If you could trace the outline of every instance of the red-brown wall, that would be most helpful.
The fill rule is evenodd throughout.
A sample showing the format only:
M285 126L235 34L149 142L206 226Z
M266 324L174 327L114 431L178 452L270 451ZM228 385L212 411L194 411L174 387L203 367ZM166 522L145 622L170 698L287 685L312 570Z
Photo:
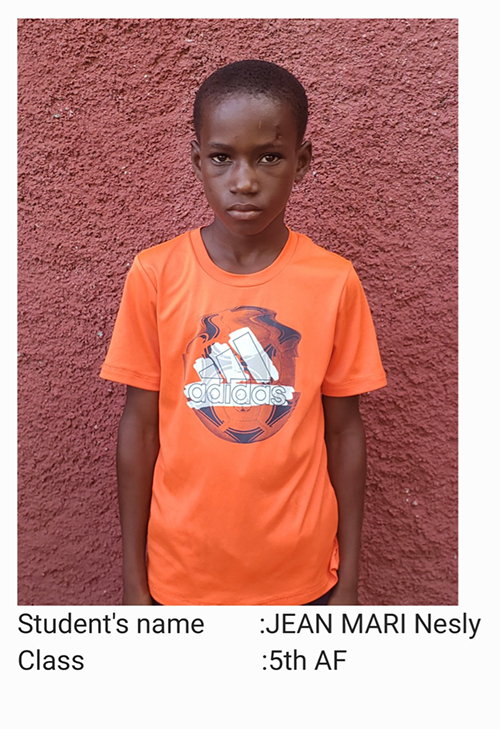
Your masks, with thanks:
M361 603L384 605L457 603L457 23L451 19L246 20L214 19L111 20L20 20L19 26L19 604L117 604L120 600L120 538L115 491L114 458L117 425L124 400L124 387L100 380L98 374L109 341L127 269L138 251L210 220L210 214L190 167L191 109L196 86L218 65L253 56L282 64L299 77L309 93L311 112L308 134L315 150L312 171L291 197L287 224L352 260L367 291L389 380L388 388L362 397L370 460L362 558Z

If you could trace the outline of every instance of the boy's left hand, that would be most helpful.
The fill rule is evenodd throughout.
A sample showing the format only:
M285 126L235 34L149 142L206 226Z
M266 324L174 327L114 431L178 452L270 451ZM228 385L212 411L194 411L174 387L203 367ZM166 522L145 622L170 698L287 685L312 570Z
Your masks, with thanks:
M355 605L359 605L357 592L357 588L344 588L338 583L333 589L330 597L328 601L328 605L334 606Z

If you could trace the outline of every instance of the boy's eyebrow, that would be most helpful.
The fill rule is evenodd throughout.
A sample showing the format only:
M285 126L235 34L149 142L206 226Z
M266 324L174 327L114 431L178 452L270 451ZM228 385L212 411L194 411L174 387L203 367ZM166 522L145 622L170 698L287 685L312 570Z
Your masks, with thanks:
M256 147L256 151L262 151L270 148L283 147L283 142L279 139L274 139L269 141ZM207 146L211 148L216 149L227 151L232 151L233 149L232 145L220 142L213 141L209 142Z
M209 142L207 146L218 149L231 149L233 148L229 145L223 143L213 142Z

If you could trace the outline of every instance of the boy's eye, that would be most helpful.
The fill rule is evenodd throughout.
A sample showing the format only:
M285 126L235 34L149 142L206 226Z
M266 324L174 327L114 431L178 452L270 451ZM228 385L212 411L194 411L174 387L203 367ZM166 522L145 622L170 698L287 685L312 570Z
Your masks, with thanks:
M217 164L223 164L229 161L229 159L228 155L220 153L211 156L211 159Z
M269 164L275 163L275 162L279 161L280 157L278 155L274 154L265 154L261 159L264 163Z

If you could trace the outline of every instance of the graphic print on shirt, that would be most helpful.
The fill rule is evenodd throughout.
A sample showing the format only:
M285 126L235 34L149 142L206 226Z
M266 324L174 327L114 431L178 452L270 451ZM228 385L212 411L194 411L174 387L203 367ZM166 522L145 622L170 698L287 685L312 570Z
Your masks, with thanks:
M300 333L276 320L276 312L262 307L242 306L202 317L200 331L188 345L184 356L185 382L184 392L188 405L204 425L215 435L227 441L239 443L252 443L269 438L281 429L295 408L300 396L295 390L295 362Z

